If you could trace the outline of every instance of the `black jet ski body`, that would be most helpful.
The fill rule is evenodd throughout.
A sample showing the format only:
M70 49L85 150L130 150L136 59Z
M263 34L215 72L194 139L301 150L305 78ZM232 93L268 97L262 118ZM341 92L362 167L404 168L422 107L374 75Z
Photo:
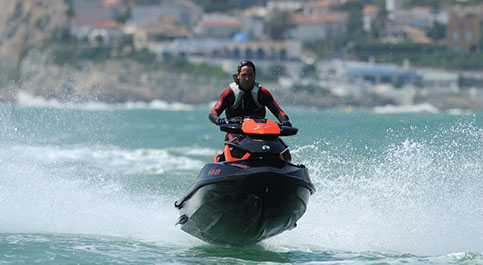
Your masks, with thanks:
M278 136L283 134L280 130L267 134L251 135L238 130L224 128L232 125L222 126L223 131L241 133L225 144L225 161L210 163L204 166L194 183L182 198L175 203L176 207L180 209L180 216L178 222L182 230L207 242L236 245L244 245L254 243L281 233L295 227L297 222L306 211L309 197L315 190L311 182L306 166L291 164L288 147ZM285 130L293 130L285 135L292 135L294 128L289 127ZM266 124L266 120L262 120L261 124ZM277 123L271 122L270 127Z

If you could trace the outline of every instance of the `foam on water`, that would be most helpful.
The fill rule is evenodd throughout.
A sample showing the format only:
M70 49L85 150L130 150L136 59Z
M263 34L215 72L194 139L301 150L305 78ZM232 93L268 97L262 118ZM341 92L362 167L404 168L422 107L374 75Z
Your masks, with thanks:
M399 113L415 113L424 112L431 113L435 114L439 112L438 108L437 108L432 105L428 103L422 103L424 104L412 105L393 106L395 105L378 106L373 108L373 112L378 114Z
M0 231L5 232L37 233L88 234L111 236L131 237L173 244L184 244L198 241L183 233L174 225L179 215L173 206L174 199L168 191L157 194L141 190L134 191L118 180L118 174L126 175L151 174L163 179L162 173L201 168L203 164L201 161L187 157L171 157L166 150L147 149L123 150L113 147L93 147L63 148L52 146L17 146L3 148L0 152L0 209Z
M46 99L42 97L31 95L23 91L20 91L17 96L17 103L19 106L26 107L51 108L60 109L73 109L97 111L102 110L124 109L128 110L135 109L151 109L155 110L178 111L192 111L194 106L182 103L170 103L160 100L154 100L150 102L131 102L112 104L97 102L85 102L79 103L67 102L63 102L56 99Z
M483 252L483 207L481 200L483 189L483 130L468 121L431 131L426 128L410 127L407 131L387 130L388 145L378 150L350 144L342 145L320 138L315 143L292 147L293 160L308 167L317 191L310 199L307 212L298 223L298 227L266 241L261 245L279 252L300 249L305 252L325 250L362 251L381 251L420 254L450 254L456 257L459 252ZM204 244L174 226L179 214L172 204L189 185L177 186L184 177L184 183L191 183L207 158L215 154L218 150L202 147L173 146L163 149L138 148L130 149L105 145L65 145L1 143L0 162L0 232L86 234L127 237L157 241L161 245L197 246ZM170 178L154 192L146 187L135 189L129 186L146 176L157 178ZM0 134L13 131L7 112L0 114Z
M294 159L303 162L310 170L313 181L319 191L311 197L307 213L301 219L297 228L272 240L281 244L307 244L307 242L330 249L337 249L349 251L383 251L420 254L446 254L466 251L483 252L483 205L481 201L483 188L483 130L470 124L461 124L448 128L441 128L434 133L418 128L412 128L415 134L431 133L429 140L402 139L398 142L398 132L392 132L393 143L382 152L368 150L368 156L361 155L351 146L334 146L327 142L322 141L293 150Z
M5 147L2 151L5 156L9 153L13 153L21 155L25 159L31 159L37 162L54 165L58 163L77 163L90 164L90 166L106 170L112 173L115 172L126 175L141 174L161 174L168 171L179 170L193 170L198 169L203 166L204 162L187 156L173 156L171 151L163 149L152 149L148 148L129 150L112 146L101 146L89 147L83 146L70 148L54 146L37 146L17 145L12 147ZM193 149L188 155L211 153L209 149Z

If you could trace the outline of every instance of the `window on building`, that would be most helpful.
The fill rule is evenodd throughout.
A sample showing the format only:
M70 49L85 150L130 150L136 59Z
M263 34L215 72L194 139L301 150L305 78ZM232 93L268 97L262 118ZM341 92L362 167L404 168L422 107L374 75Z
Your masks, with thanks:
M263 49L261 48L259 48L256 53L256 57L258 60L262 60L265 59L265 53Z
M454 32L453 35L453 39L454 41L458 41L459 39L459 33L458 32Z
M249 60L252 60L253 58L253 53L251 49L249 48L248 47L245 51L245 58Z
M465 39L467 42L471 42L473 39L472 33L469 33L469 32L465 34Z

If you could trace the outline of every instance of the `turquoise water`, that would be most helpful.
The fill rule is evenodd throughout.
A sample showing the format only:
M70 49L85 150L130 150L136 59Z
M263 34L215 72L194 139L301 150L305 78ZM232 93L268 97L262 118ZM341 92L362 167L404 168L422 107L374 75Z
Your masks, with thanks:
M483 264L483 112L475 112L458 115L421 113L415 114L376 114L369 110L355 110L351 115L342 110L324 110L304 108L286 108L294 125L300 129L299 134L285 139L291 147L293 160L308 167L317 190L310 200L308 210L299 222L297 228L252 246L238 247L210 245L188 235L175 226L178 214L173 204L191 184L204 164L210 162L221 149L224 134L208 121L209 106L121 105L112 106L94 105L42 104L38 106L0 105L0 263L19 264L313 264Z

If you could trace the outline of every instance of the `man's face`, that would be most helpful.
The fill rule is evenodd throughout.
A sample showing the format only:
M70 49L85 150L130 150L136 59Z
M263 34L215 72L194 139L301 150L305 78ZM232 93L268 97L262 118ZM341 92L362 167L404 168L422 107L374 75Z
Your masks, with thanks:
M253 68L249 66L243 66L240 71L237 75L237 77L239 81L239 85L240 89L251 89L253 86L255 79L255 74Z

